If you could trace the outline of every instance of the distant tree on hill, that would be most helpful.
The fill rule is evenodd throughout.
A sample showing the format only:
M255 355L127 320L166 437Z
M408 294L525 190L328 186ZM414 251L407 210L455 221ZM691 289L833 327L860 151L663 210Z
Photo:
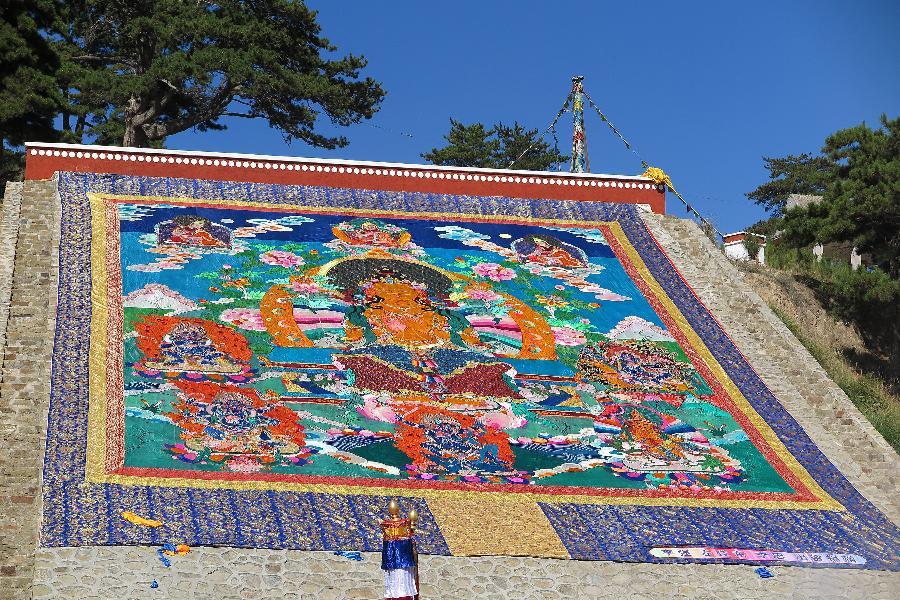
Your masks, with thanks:
M62 104L55 73L60 61L42 32L53 23L56 3L51 0L4 0L0 17L0 182L16 178L21 170L23 155L21 147L25 141L52 141L57 136L53 127L53 118Z
M900 278L900 118L890 119L882 115L879 128L872 129L864 124L836 132L826 139L821 156L804 155L782 159L766 159L768 164L777 161L778 169L770 169L774 180L759 187L749 197L779 211L783 210L784 200L791 193L818 193L824 198L818 203L785 211L778 226L782 230L781 243L794 247L803 247L819 242L850 242L862 253L870 254L875 264L895 279Z
M359 76L368 61L360 56L328 57L337 50L322 34L315 13L298 0L195 0L75 0L64 3L57 26L57 47L63 59L60 75L68 104L62 115L62 127L68 140L80 142L86 140L140 147L161 144L166 137L191 128L202 131L224 129L221 117L264 118L288 139L299 139L311 145L330 148L346 145L346 137L324 135L317 127L321 113L336 125L347 126L374 115L385 93L377 81Z
M798 156L790 155L782 158L770 157L763 157L765 168L769 171L770 181L761 185L755 190L747 194L751 200L778 215L784 210L789 195L796 194L822 195L834 178L836 166L829 157L812 155L804 153Z
M466 125L451 118L451 129L445 137L447 144L441 148L435 148L421 155L427 161L437 165L468 167L531 170L548 170L567 161L567 157L538 137L538 129L528 130L516 122L511 126L506 126L500 123L490 128L481 123Z

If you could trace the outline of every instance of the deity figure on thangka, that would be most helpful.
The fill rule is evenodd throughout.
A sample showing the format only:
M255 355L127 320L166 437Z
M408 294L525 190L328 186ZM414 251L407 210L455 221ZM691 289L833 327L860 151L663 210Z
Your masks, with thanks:
M525 262L548 267L570 268L584 268L588 266L588 260L583 250L575 246L564 243L554 237L546 235L529 235L512 243L511 249Z
M338 221L330 229L334 238L315 247L266 248L249 273L228 263L223 277L242 272L248 283L238 300L258 298L258 308L228 309L242 317L226 321L222 309L218 312L225 325L206 318L148 315L136 322L137 347L144 356L133 365L140 377L163 379L178 397L165 417L179 429L180 440L166 447L180 461L210 469L326 474L316 469L327 463L384 477L532 485L601 470L610 478L647 486L724 486L742 481L742 463L699 429L671 413L698 406L698 418L721 419L724 413L703 400L713 394L697 371L666 342L607 339L583 313L579 322L566 311L600 306L577 298L631 300L587 280L605 269L573 243L548 234L523 234L505 247L475 235L460 244L478 249L481 262L432 256L414 243L410 230L374 218ZM213 244L202 232L215 233L217 224L175 219L164 235L170 243ZM252 352L249 341L269 345L269 350ZM256 297L249 287L271 278Z
M206 218L188 214L179 216L170 221L161 222L157 227L157 245L171 244L175 245L201 247L222 247L226 248L231 246L231 233L229 229L219 224L215 224Z
M245 381L251 374L250 362L251 352L244 337L226 326L204 319L158 316L148 316L135 325L139 349L144 353L144 359L134 364L135 369L147 377L180 376L189 380L214 379L218 380Z
M181 443L166 445L173 456L187 463L225 464L231 471L255 471L266 465L283 464L303 465L313 451L306 446L303 428L298 423L298 415L272 394L261 396L254 389L210 382L190 382L180 381L175 384L178 389L178 402L174 404L174 410L166 415L183 431Z

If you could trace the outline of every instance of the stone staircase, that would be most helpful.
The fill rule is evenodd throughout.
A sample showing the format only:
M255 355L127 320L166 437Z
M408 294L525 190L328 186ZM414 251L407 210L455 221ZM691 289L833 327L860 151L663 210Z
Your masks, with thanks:
M31 181L6 185L0 220L0 349L0 465L0 597L30 597L41 510L40 480L42 465L42 451L50 383L49 353L52 348L52 293L55 289L53 232L56 228L56 181Z

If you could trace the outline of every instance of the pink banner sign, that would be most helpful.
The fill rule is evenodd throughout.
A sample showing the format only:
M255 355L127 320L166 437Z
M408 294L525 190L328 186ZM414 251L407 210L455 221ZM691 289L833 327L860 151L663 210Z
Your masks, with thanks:
M752 562L769 562L773 561L809 564L861 565L866 563L866 559L860 555L824 552L807 552L803 553L768 550L729 548L699 547L655 547L650 550L651 556L658 558L705 560L736 560Z

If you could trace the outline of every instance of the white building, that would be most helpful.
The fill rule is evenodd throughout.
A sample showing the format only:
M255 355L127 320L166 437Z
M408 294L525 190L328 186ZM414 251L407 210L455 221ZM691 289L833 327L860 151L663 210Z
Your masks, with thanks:
M740 231L734 233L723 235L724 247L724 251L727 257L733 260L747 261L751 259L745 241L750 237L755 238L758 244L758 250L754 259L761 264L765 264L765 254L766 236L748 232Z

